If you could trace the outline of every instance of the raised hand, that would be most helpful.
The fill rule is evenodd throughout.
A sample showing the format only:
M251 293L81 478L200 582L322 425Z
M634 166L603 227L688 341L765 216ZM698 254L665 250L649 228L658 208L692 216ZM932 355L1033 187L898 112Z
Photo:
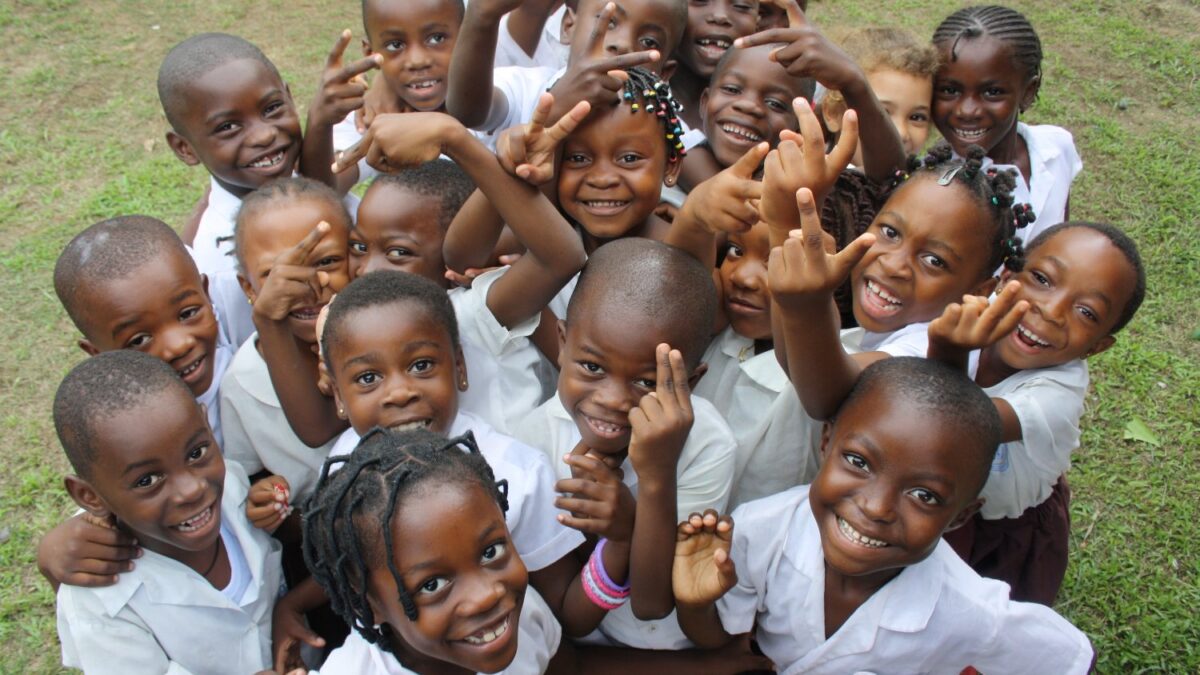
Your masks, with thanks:
M792 103L799 122L800 134L789 130L782 131L779 146L768 155L764 164L763 193L760 208L761 217L775 231L786 232L801 226L795 196L798 189L805 187L812 191L818 204L829 194L841 173L848 165L857 147L858 139L857 113L847 109L843 119L843 130L833 150L826 155L824 138L819 121L806 100L797 97Z
M386 78L377 75L372 81L363 97L362 106L355 111L354 116L355 127L359 134L363 134L377 116L390 113L412 112L389 87Z
M732 540L733 522L729 516L720 516L716 511L709 509L704 514L692 513L687 520L678 525L672 576L673 590L676 602L680 607L703 607L711 604L722 596L737 583L736 569L729 555Z
M823 35L816 27L809 23L802 10L795 3L782 0L773 3L786 9L788 16L788 27L769 29L735 40L734 46L740 48L779 43L785 43L771 53L770 58L780 64L791 76L812 78L828 88L839 91L849 84L862 81L863 77L862 71L848 55Z
M763 184L752 177L768 153L769 144L765 141L751 148L733 164L709 179L699 184L690 192L677 217L680 222L689 222L709 233L730 232L737 233L747 231L757 223L760 217L757 202L763 195Z
M579 102L556 122L549 127L545 126L554 103L554 96L547 91L540 96L529 123L506 130L498 137L496 153L501 164L507 172L518 177L535 186L545 184L554 178L554 162L557 148L562 141L573 132L589 113L592 105L585 100Z
M338 153L331 170L336 174L355 166L359 160L365 158L368 164L378 170L387 173L437 159L442 152L448 134L456 126L461 129L461 124L444 113L430 112L401 113L382 114L375 118L358 143Z
M311 306L319 302L328 283L328 274L317 270L312 259L314 250L323 237L330 232L331 226L322 220L295 246L283 252L276 258L260 291L252 300L254 316L273 322L283 321L296 309Z
M972 350L985 348L1003 338L1015 330L1030 306L1027 300L1018 300L1021 286L1019 281L1009 280L991 304L986 297L966 295L961 303L953 303L947 306L942 315L929 324L929 357L945 361L955 366L965 368L967 355Z
M359 60L347 65L343 65L345 51L351 40L351 31L347 29L341 33L327 57L318 90L309 111L309 124L333 127L352 112L363 107L367 84L362 74L374 68L378 68L383 56L376 54Z
M325 647L325 640L308 628L304 620L303 613L294 607L289 594L277 601L273 610L272 625L272 647L275 673L289 673L298 668L303 672L304 664L300 655L301 644L307 644L315 648Z
M555 499L555 506L570 513L557 516L560 523L584 533L607 538L617 542L629 542L632 536L636 509L636 502L630 490L622 481L620 470L611 466L603 459L588 454L588 449L581 444L563 459L572 469L572 478L557 481L555 490L563 494Z
M827 251L825 234L822 229L812 193L808 188L802 188L795 194L802 228L798 231L793 230L783 245L772 249L768 263L768 285L773 301L785 310L803 310L815 303L828 303L835 289L845 281L854 265L863 257L874 242L874 234L863 234L837 253Z
M117 529L112 522L102 520L86 512L69 518L46 534L38 544L37 555L38 566L43 575L56 587L60 584L88 587L108 586L117 583L119 574L133 570L133 560L141 556L142 552L135 538Z
M250 487L246 505L246 517L257 528L272 534L293 511L290 501L290 487L284 476L272 475L257 481Z
M579 101L588 101L594 107L620 102L620 95L627 77L626 69L659 61L662 56L658 50L640 51L611 56L605 54L604 41L617 6L610 1L602 9L587 40L583 55L577 62L569 65L565 73L550 90L559 106L572 106Z
M629 415L632 432L628 455L637 474L643 477L654 476L675 478L677 462L694 420L687 370L681 352L663 343L656 347L657 370L655 391L643 396L638 405L630 410Z

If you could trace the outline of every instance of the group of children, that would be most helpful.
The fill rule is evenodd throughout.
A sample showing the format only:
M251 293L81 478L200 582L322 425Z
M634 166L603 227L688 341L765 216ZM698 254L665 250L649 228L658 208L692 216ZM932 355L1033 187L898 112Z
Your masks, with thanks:
M121 214L88 227L68 244L54 268L54 286L89 355L59 386L53 420L74 472L64 482L81 510L42 538L38 566L57 591L63 663L90 673L729 672L1087 672L1095 658L1089 639L1050 609L1067 568L1069 469L1088 385L1086 359L1108 349L1142 303L1146 280L1135 244L1114 225L1068 220L1070 182L1082 166L1067 130L1019 122L1042 86L1040 39L1022 14L1000 6L965 7L945 19L926 42L893 28L862 28L829 40L792 0L364 0L364 59L346 62L351 31L340 34L324 66L304 131L288 88L263 52L239 37L205 32L168 52L157 79L173 152L212 175L207 204L186 241L154 217ZM931 125L943 138L926 153Z

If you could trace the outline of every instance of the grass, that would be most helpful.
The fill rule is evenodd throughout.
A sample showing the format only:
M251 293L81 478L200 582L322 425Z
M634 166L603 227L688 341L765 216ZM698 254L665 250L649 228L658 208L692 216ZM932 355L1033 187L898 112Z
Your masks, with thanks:
M1074 492L1071 564L1058 609L1091 637L1098 650L1101 673L1200 672L1200 623L1191 618L1200 598L1200 549L1191 526L1200 520L1200 445L1196 383L1200 381L1200 304L1193 299L1200 277L1200 101L1199 9L1193 0L1123 3L1112 0L1035 0L1020 4L1038 28L1046 49L1045 86L1027 121L1059 124L1072 130L1087 167L1072 188L1072 217L1115 221L1137 238L1149 271L1149 294L1141 312L1112 350L1091 362L1093 384L1080 452L1069 478ZM175 160L162 140L166 127L153 89L157 64L170 45L201 29L235 32L259 44L276 61L302 105L314 91L324 53L343 26L361 32L356 3L271 0L155 3L105 0L18 0L0 5L0 46L6 85L0 110L0 267L7 281L0 289L0 442L10 462L0 477L0 645L0 672L59 672L52 595L34 569L33 549L39 535L73 509L60 484L66 465L52 428L48 406L62 374L83 355L75 346L76 334L53 295L50 274L57 254L70 236L97 219L124 213L147 213L179 225L203 190L206 175ZM824 26L899 24L924 36L959 3L942 0L893 0L883 9L876 3L843 1L814 4L812 17ZM1127 424L1137 418L1150 429L1158 445L1122 438Z

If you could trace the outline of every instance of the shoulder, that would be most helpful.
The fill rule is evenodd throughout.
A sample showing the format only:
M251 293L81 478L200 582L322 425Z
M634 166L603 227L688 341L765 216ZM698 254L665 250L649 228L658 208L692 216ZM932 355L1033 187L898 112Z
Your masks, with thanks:
M686 458L690 455L696 460L702 455L727 454L732 458L737 442L729 425L722 415L712 403L696 394L691 394L694 420L680 459L681 468L686 462Z
M1023 125L1022 130L1027 143L1057 147L1069 147L1074 149L1073 135L1065 128L1049 124Z
M798 514L805 515L800 509L808 509L809 485L800 485L769 496L743 503L734 510L732 516L736 528L744 526L751 528L763 524L769 524L772 529L782 529L781 526L789 522Z

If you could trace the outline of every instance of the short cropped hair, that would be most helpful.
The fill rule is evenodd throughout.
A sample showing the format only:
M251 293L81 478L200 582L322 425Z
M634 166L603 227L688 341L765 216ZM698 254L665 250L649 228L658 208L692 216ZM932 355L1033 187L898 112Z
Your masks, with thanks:
M158 219L141 215L127 215L104 220L91 225L73 238L64 249L56 261L53 278L56 294L76 327L86 336L91 336L85 320L87 309L80 304L81 291L94 288L105 281L127 278L147 263L163 255L177 254L188 260L191 267L195 267L181 239L168 225Z
M293 176L274 180L258 188L243 198L235 219L233 236L235 244L233 254L238 257L238 266L245 271L240 251L247 222L255 215L265 209L271 208L280 201L297 201L303 199L310 199L327 202L348 227L353 221L342 199L333 189L321 182L300 176ZM330 222L331 227L337 225Z
M320 341L323 356L326 366L332 374L335 370L331 354L344 337L348 318L360 310L407 302L414 303L424 309L430 316L447 330L453 346L457 348L460 343L456 316L446 290L422 276L396 270L380 270L355 279L340 292L330 304Z
M975 492L981 490L989 475L996 451L1002 439L1001 420L994 404L981 388L959 370L938 361L916 357L894 357L877 361L864 370L838 411L839 416L870 392L881 389L880 395L919 408L930 423L951 426L962 440L960 446L964 452L975 454L976 481Z
M53 405L53 418L58 437L76 474L86 479L90 479L100 440L96 436L97 421L134 409L163 396L164 392L176 391L192 401L194 395L170 366L160 359L135 350L115 350L86 359L70 371L58 388Z
M158 72L157 87L160 101L169 123L179 133L183 133L178 121L182 110L188 105L187 89L191 83L216 68L233 61L251 59L260 62L275 76L279 77L278 69L260 49L245 39L224 33L202 33L188 38L171 49L164 59Z
M455 162L445 159L437 159L392 173L383 174L376 178L367 192L389 188L408 190L421 198L437 201L439 214L438 223L440 229L444 234L454 218L475 189L475 184L466 172Z
M568 306L566 321L569 326L583 311L604 316L619 312L622 320L631 321L630 311L637 317L629 330L640 330L643 325L664 326L672 332L677 331L683 342L672 347L680 350L690 369L697 366L710 339L717 305L716 290L710 271L702 264L681 250L654 240L631 237L610 242L597 249L587 261Z
M365 35L366 35L369 42L371 31L370 27L367 23L368 6L373 3L377 3L385 0L362 0L361 5L361 11ZM451 4L456 8L459 21L461 22L465 14L465 4L464 0L444 0ZM395 2L406 2L409 0L391 0ZM378 49L377 45L372 47Z
M742 48L731 48L726 50L719 59L709 83L715 82L718 76L723 73L732 60L754 49L773 51L785 45L781 43L758 45L754 47ZM797 85L796 94L809 100L813 100L816 92L817 83L812 78L793 76L780 65L778 73L781 78L790 79Z

